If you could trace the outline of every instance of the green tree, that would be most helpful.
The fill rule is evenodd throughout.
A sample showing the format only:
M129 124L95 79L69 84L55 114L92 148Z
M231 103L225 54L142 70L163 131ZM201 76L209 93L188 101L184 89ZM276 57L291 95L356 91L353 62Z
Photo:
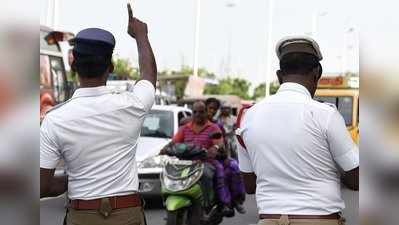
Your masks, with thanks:
M227 95L235 95L240 97L244 99L250 99L249 93L249 89L251 85L251 83L245 79L228 77L224 79L220 80L218 85L206 85L204 92L206 94Z
M184 65L179 69L181 70L164 70L160 72L159 73L160 76L167 76L178 75L189 76L194 74L193 69L189 66ZM215 74L208 71L204 68L199 68L198 71L199 78L200 77L213 79L217 76Z
M254 93L252 99L255 100L262 98L266 97L265 96L266 91L266 87L265 83L261 83L254 89ZM279 87L279 84L277 82L274 82L270 83L270 95L272 95L276 93Z
M116 57L113 59L114 69L113 75L116 76L116 79L121 80L131 80L129 79L137 80L139 77L139 73L138 68L133 67L128 59L120 58Z
M265 88L265 83L261 83L263 84L259 84L254 90L254 93L252 98L253 100L257 100L257 99L265 97L266 87Z

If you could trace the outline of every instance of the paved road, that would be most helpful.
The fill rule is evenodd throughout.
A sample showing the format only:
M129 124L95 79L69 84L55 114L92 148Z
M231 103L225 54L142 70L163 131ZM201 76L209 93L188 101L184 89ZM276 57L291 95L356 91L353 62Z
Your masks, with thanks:
M239 225L256 224L257 222L257 210L255 200L253 195L248 195L247 198L245 205L247 212L247 213L243 215L239 214L236 214L236 216L232 218L226 218L224 219L222 224L220 225ZM146 214L148 225L160 225L165 224L166 221L164 219L166 215L165 211L162 209L162 205L159 201L153 200L147 203L152 206L146 209Z
M49 200L41 200L40 213L41 225L61 225L63 220L64 212L63 206L65 201L64 195L61 197ZM257 223L257 212L256 203L255 199L253 195L248 195L245 204L246 210L247 208L247 213L243 215L237 214L232 218L228 218L224 219L222 225L248 225ZM358 225L358 207L359 197L358 192L353 192L348 190L344 190L343 193L347 208L344 213L347 220L347 225ZM147 200L146 215L148 221L148 225L160 225L165 224L164 218L166 214L162 206L162 202L158 200Z
M247 195L247 201L245 202L245 206L247 213L243 215L239 214L232 218L225 218L221 225L250 225L258 223L257 216L257 210L256 203L254 195ZM347 206L347 210L344 212L347 219L347 225L358 225L358 192L353 192L348 190L344 190L344 196ZM147 203L152 207L146 209L146 213L148 222L148 225L157 225L164 224L165 211L162 208L162 204L158 201L151 201Z

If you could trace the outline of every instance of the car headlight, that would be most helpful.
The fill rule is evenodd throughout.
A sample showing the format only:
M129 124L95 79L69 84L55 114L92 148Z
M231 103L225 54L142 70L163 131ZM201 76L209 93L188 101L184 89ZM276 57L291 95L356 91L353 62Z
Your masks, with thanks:
M167 158L167 156L163 155L159 155L151 157L150 157L146 159L141 162L138 162L138 168L144 169L147 168L162 168L165 164L165 162Z

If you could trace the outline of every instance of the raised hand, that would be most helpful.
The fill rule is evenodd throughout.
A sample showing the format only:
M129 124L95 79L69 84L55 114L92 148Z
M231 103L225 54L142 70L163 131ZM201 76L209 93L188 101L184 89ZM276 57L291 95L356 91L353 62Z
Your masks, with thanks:
M157 75L157 68L155 58L147 35L148 31L147 29L147 25L139 20L133 16L133 12L130 3L127 6L129 17L128 24L128 28L127 30L129 35L135 39L136 39L137 49L138 49L140 74L140 80L147 80L152 83L153 86L156 87Z
M133 16L133 12L130 4L128 3L127 5L129 17L128 24L128 34L132 37L136 39L139 38L147 37L148 30L147 27L146 23L143 22Z

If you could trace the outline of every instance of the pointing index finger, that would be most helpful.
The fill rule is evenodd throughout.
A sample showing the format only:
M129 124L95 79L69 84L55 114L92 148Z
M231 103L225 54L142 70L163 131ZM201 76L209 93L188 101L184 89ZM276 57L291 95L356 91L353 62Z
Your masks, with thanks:
M129 20L132 20L133 18L133 13L130 3L127 4L127 5L129 17Z

